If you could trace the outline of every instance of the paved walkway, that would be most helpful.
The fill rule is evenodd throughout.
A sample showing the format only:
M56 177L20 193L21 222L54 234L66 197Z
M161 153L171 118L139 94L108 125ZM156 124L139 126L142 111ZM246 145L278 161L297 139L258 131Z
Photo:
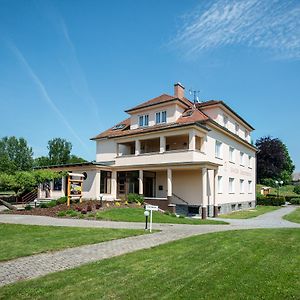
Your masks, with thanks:
M132 252L142 249L146 249L172 241L195 235L221 231L256 228L264 228L293 227L300 228L300 224L292 223L281 219L282 216L292 211L296 208L289 206L273 212L262 215L253 219L243 220L233 220L225 219L232 224L228 225L198 225L168 224L154 224L153 229L159 229L161 232L145 235L132 237L100 243L92 245L87 245L54 252L34 255L0 263L0 286L21 280L34 278L58 271L76 267L83 264ZM98 221L72 219L62 219L47 217L23 215L2 215L0 217L0 223L62 226L83 227L116 228L143 228L145 224L141 223Z

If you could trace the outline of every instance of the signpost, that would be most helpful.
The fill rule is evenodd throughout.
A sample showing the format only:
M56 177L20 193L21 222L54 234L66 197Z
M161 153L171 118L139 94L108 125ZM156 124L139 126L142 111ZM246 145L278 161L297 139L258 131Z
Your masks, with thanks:
M146 205L145 207L145 211L150 211L150 232L152 232L152 212L154 211L158 211L159 209L159 207L158 206L150 205Z

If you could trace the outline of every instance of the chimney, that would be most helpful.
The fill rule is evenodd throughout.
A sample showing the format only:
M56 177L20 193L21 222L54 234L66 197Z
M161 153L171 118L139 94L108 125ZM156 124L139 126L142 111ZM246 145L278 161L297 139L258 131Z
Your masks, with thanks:
M184 87L181 83L177 82L178 83L174 84L174 95L175 97L180 99L184 98L184 92L185 88Z

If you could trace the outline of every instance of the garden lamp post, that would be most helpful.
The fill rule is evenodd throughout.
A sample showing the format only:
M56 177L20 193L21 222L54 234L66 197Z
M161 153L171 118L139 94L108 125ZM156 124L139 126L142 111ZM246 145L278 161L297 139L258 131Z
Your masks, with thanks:
M276 180L275 182L277 186L277 197L279 197L279 193L280 187L281 186L283 185L283 181L281 180L282 181L278 181Z
M103 194L101 194L99 195L100 199L100 207L102 207L103 203Z
M149 211L147 210L144 211L145 221L145 230L149 229L148 228L148 223Z
M37 199L34 199L34 205L36 209L37 206Z

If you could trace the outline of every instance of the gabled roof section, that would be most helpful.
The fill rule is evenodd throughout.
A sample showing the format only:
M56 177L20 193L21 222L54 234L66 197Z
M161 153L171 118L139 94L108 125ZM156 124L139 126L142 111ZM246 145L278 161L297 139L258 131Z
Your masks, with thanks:
M221 100L209 100L204 102L198 103L197 102L196 107L201 110L201 108L206 108L210 106L218 105L222 105L223 106L236 116L239 119L244 123L250 128L253 130L254 130L254 128L238 114L232 109L224 102Z
M192 104L191 103L187 98L183 98L181 99L167 94L163 94L159 96L142 103L132 108L125 111L125 112L129 113L134 111L140 109L168 102L177 100L178 101L184 104L184 105L188 107Z

